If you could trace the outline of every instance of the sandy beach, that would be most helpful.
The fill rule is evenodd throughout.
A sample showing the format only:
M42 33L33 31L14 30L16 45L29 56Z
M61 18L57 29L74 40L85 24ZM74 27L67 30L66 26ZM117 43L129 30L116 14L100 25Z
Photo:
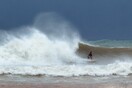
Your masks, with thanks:
M83 77L41 77L43 76L38 77L26 76L25 77L19 76L0 76L0 88L132 88L132 80L131 82L132 77L131 76L129 77L87 77L89 76Z
M0 88L132 88L132 86L130 83L129 85L127 84L128 85L122 84L28 84L24 83L26 84L0 84Z
M93 84L83 84L73 83L75 84L69 83L60 83L52 84L54 83L48 84L49 83L37 84L30 83L30 84L25 83L19 84L14 83L12 84L8 83L4 84L1 84L0 82L0 88L132 88L132 84L126 84L118 83L120 84L111 83L105 84L107 83Z

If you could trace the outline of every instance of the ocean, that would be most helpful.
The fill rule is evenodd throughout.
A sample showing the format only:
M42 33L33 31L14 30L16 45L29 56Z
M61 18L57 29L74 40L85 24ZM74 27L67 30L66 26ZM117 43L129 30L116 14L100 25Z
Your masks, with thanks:
M24 26L22 27L9 30L1 30L0 33L0 74L23 75L28 75L35 76L39 75L60 77L60 76L64 77L85 76L93 76L97 77L112 76L127 76L132 74L132 40L109 40L105 39L93 41L85 40L82 38L80 34L72 24L62 18L62 17L55 13L43 13L45 14L40 14L35 20L34 24L29 26ZM96 61L92 63L88 60L87 56L90 51L94 52L93 53L93 60L95 60Z
M82 41L80 37L76 34L73 36L68 36L64 35L61 37L56 37L51 34L47 34L43 31L40 30L36 27L25 27L20 29L25 29L26 33L22 33L22 31L16 33L8 32L5 31L1 32L0 53L0 74L24 75L30 75L35 76L37 75L54 76L70 77L77 76L98 76L102 77L107 76L126 76L131 74L132 72L132 41L120 40L121 41L112 40L108 40L86 41ZM88 54L91 49L93 52L93 57L94 63L89 62L87 56L87 52ZM83 43L80 46L79 43ZM83 47L83 49L80 48ZM78 53L79 50L79 55Z

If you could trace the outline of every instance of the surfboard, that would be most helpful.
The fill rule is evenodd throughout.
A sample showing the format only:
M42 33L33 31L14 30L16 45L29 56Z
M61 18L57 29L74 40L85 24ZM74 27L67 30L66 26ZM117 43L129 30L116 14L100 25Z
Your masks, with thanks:
M97 61L95 60L88 59L88 62L91 63L95 63Z

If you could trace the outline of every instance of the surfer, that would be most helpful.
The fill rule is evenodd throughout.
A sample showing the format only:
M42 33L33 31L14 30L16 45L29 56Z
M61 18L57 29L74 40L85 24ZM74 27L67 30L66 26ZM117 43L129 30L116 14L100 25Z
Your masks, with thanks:
M90 51L90 53L88 55L88 59L92 59L92 51Z

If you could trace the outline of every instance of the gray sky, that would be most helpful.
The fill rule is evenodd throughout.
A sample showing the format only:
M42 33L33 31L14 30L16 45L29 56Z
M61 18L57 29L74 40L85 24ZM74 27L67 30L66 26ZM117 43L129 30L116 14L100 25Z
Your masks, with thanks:
M0 0L0 29L8 30L12 28L19 27L24 25L28 25L32 24L34 19L39 13L44 12L56 12L62 16L70 22L76 27L78 28L80 33L82 37L88 40L107 39L116 39L114 40L121 39L132 39L132 0Z

